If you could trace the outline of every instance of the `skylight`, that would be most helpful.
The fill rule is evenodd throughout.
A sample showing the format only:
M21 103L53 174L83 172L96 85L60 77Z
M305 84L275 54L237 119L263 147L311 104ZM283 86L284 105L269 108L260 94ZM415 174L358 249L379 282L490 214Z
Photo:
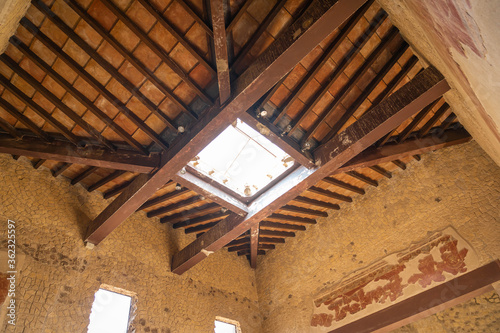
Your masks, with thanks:
M216 320L215 323L215 328L214 333L237 333L236 328L236 326L232 324Z
M282 174L294 164L294 160L287 154L262 135L238 119L225 130L188 164L198 171L243 196L251 196Z

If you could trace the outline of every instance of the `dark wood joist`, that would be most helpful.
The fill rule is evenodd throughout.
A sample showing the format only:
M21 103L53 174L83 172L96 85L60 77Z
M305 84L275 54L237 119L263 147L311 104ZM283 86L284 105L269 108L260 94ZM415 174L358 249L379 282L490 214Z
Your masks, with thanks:
M74 185L80 182L84 179L91 175L93 173L99 168L93 166L86 168L86 169L71 180L71 184Z
M10 154L15 154L24 156L56 161L111 169L122 170L141 173L149 173L160 164L160 154L154 154L150 156L145 156L134 151L128 151L119 149L115 152L110 151L109 149L98 146L94 146L78 147L68 142L57 140L53 140L50 144L42 142L39 139L31 137L24 137L23 140L16 140L4 135L0 135L0 152Z
M165 194L151 199L144 203L138 210L142 210L173 199L181 195L188 193L190 190L184 187L179 190L175 190L171 192Z
M311 186L308 190L308 192L327 197L332 199L339 200L345 202L352 202L352 198L344 195L339 194L335 192L331 191L315 186Z
M0 57L1 61L3 62L18 75L22 78L40 94L66 115L70 119L98 141L111 150L116 150L116 147L111 142L101 135L101 133L88 123L84 119L65 104L56 96L46 88L32 76L22 68L12 59L7 54L2 54Z
M383 67L379 70L377 74L363 90L361 94L356 99L347 109L331 130L330 135L336 134L349 120L370 95L383 79L389 71L393 68L409 47L407 43L403 41L403 43L395 53ZM313 137L323 123L336 109L343 99L352 89L357 83L360 78L369 70L371 65L376 61L376 49L361 67L351 78L347 84L344 92L340 91L338 95L334 96L334 102L326 108L328 110L324 117L317 119L311 129L309 129L304 137L303 142L305 142L313 138Z
M245 244L246 245L242 245L231 247L228 248L228 252L234 252L241 251L247 249L248 249L249 246ZM270 249L275 249L275 245L273 244L259 244L258 249L265 249L269 250Z
M278 209L333 172L368 147L372 145L384 135L450 89L444 77L434 68L430 67L418 75L412 80L371 110L365 113L359 120L328 142L319 147L315 152L315 157L319 164L317 169L311 170L304 167L298 168L253 202L249 207L249 213L244 217L233 214L220 222L172 257L172 272L181 274L205 258L207 251L213 252L219 250L232 240L270 215Z
M275 237L279 238L286 237L295 237L295 233L286 231L267 230L261 229L260 232L260 237L267 237L265 238Z
M246 0L238 11L236 15L234 16L229 24L226 29L226 33L229 34L232 30L239 20L243 15L246 11L253 1L254 0Z
M59 166L54 170L52 172L53 177L57 177L58 176L68 169L73 164L69 163L63 163L63 164Z
M370 166L369 168L374 171L389 179L392 178L392 173L377 165L373 166Z
M261 243L274 244L278 244L285 243L285 241L283 238L273 237L258 237L258 242ZM227 244L227 246L235 246L245 244L249 244L250 242L250 237L243 237L245 238L241 238L234 240Z
M1 97L0 98L0 106L8 113L15 118L22 124L28 128L35 134L43 140L49 142L53 139L41 129L32 121L22 113L18 110L11 104Z
M400 160L398 159L394 160L391 162L402 170L406 170L406 164Z
M142 131L146 134L163 149L168 149L169 145L151 128L139 117L134 113L117 97L108 90L88 72L68 55L56 44L35 26L32 22L23 17L19 23L29 31L51 51L58 56L58 58L71 68L73 70L93 88L98 92L109 102L114 106L137 126Z
M239 251L237 252L238 256L248 255L247 256L247 258L250 253L250 249L244 249L246 250ZM264 255L266 254L265 250L258 250L257 253L257 255Z
M329 91L333 85L357 55L383 22L377 15L365 32L354 42L352 47L337 66L326 82L323 83L320 90L315 94L313 99L307 103L305 108L301 111L298 119L294 120L292 128L287 135L291 136L295 130L299 128L303 122L311 113L314 108ZM326 117L329 113L333 112L346 95L354 86L354 85L379 56L398 35L397 29L392 27L388 34L366 60L344 87L334 96L332 101L326 108ZM385 18L387 15L382 9L381 11ZM319 122L315 125L319 126Z
M429 132L435 125L438 121L449 109L449 105L445 102L435 113L431 119L421 128L417 135L417 137L421 138L428 134Z
M440 128L443 133L454 123L457 117L456 116L454 113L451 113L442 123L440 127Z
M202 54L201 54L191 45L177 28L173 25L167 22L165 18L164 13L162 13L156 8L154 4L147 0L138 0L141 4L144 7L148 10L150 14L154 16L159 23L171 34L175 37L180 44L187 50L209 71L211 75L217 75L213 67L209 64ZM168 10L168 5L167 8L165 11Z
M111 0L101 0L102 3L115 15L145 44L174 72L192 89L196 92L201 99L208 104L212 105L214 103L211 99L201 87L174 61L166 51L159 45L139 26L133 21L117 6Z
M176 127L172 123L168 116L164 113L131 82L114 67L76 33L72 28L65 24L63 20L57 16L53 11L40 0L35 0L31 2L38 9L74 42L96 62L103 68L116 80L132 95L136 98L165 124L172 129L176 131ZM102 0L103 4L107 4L106 0Z
M281 206L280 210L292 213L296 213L308 215L318 217L328 217L328 213L326 212L316 210L307 208L299 207L291 205L286 205L282 207Z
M396 140L400 143L406 140L419 124L432 110L436 105L439 102L440 98L435 101L424 108L416 115L415 116L412 121L409 125L405 127Z
M309 198L303 196L299 196L293 199L294 201L315 206L329 209L338 210L340 209L340 205L334 204L327 202Z
M119 194L125 190L137 177L137 175L130 180L124 182L120 184L105 192L103 196L105 200L113 197Z
M315 219L299 217L275 213L273 213L267 217L270 219L275 220L282 222L288 223L309 224L315 224L317 223Z
M213 31L214 39L213 37L216 63L219 92L219 101L222 106L230 97L231 93L230 74L228 52L228 48L224 15L224 0L210 0L211 7L211 11Z
M236 198L228 194L217 187L187 172L179 172L172 177L172 180L182 185L214 202L227 209L238 214L247 214L247 206Z
M117 170L108 175L109 176L104 177L95 183L89 186L88 191L91 192L98 189L103 186L112 181L123 175L126 172L122 170Z
M34 169L36 170L43 165L46 161L45 159L38 159L34 161L33 162L32 164Z
M325 50L321 57L316 61L311 69L307 73L302 80L298 83L296 87L285 101L282 108L278 109L277 115L273 122L276 125L283 117L291 106L302 93L309 84L328 61L335 51L364 15L368 9L373 4L373 0L370 0L365 3L343 26L335 38Z
M365 0L327 0L321 1L315 0L306 10L271 46L266 49L238 79L234 84L233 98L222 108L213 107L204 113L198 122L186 133L181 136L164 155L162 166L152 175L140 175L100 214L90 223L85 241L95 244L99 243L148 199L154 194L156 190L183 167L211 141L228 126L255 103L300 61L305 56L333 31L337 28L365 2Z
M359 172L355 171L347 171L346 174L369 185L371 186L378 187L378 181L375 180Z
M285 223L266 221L262 221L260 224L261 232L263 232L262 228L263 229L274 229L280 231L289 232L290 230L295 231L305 231L306 227L302 225L289 224Z
M343 173L361 168L368 167L401 159L406 157L410 157L446 147L465 143L471 140L470 134L463 128L458 130L450 130L446 131L440 136L429 136L420 139L418 138L407 140L402 143L390 143L380 147L371 147L367 149L334 172L334 174Z
M260 39L264 33L281 9L285 4L287 0L278 0L274 5L270 12L266 16L262 22L261 21L256 31L252 35L248 41L242 46L235 60L232 65L232 70L238 71L245 58L250 52L252 48L256 43ZM214 40L216 35L215 32L215 26L214 29Z
M193 216L201 214L209 214L221 211L221 207L215 203L209 203L204 205L184 211L171 215L163 217L160 220L161 223L169 223L173 224L179 222L179 223L185 221L193 224ZM179 228L182 225L178 225L173 228ZM188 225L190 224L186 224L186 226Z
M76 145L80 144L80 140L69 129L56 119L48 112L40 106L28 96L18 88L2 75L0 75L0 82L4 87L7 90L28 106L31 109L62 134L71 142ZM6 101L5 100L0 104L2 107L6 106L10 108Z
M359 194L364 195L365 193L364 189L357 187L345 182L336 179L332 177L327 177L322 180L322 181L329 184L354 192Z
M224 212L219 210L218 212L201 216L184 221L180 222L174 223L173 227L174 229L195 227L200 225L204 225L211 222L214 222L214 220L220 220L228 216L230 214L229 210Z
M214 37L213 32L208 25L185 0L178 0L177 1L192 17L201 27L207 34L209 36L212 38Z
M98 118L102 121L111 129L121 137L124 141L128 143L133 147L147 155L148 151L136 140L122 128L115 123L107 114L102 111L91 101L58 73L48 64L37 55L26 45L20 40L16 36L12 36L10 40L11 44L15 46L20 51L35 64L42 69L55 81L65 89L76 99Z
M167 85L163 82L146 66L140 61L119 42L96 20L89 14L74 0L67 0L66 3L79 15L107 42L112 46L143 75L185 113L195 118L196 120L196 114L193 113L185 103L180 100ZM140 0L141 4L158 19L163 18L161 14L158 18L157 11L152 7L153 5L146 1ZM165 20L161 20L162 25L167 24ZM179 42L184 41L179 35ZM187 43L182 42L183 45ZM194 53L199 56L195 51Z
M22 134L13 126L8 122L2 118L0 118L0 127L3 129L13 137L17 139L22 139Z
M205 199L201 196L197 195L172 204L149 211L147 214L148 217L153 217L161 215L166 214L172 211L183 208L183 207L203 201Z
M490 291L494 290L493 284L500 280L500 261L496 260L490 263L468 272L447 282L435 286L386 308L356 320L339 328L330 331L330 333L348 333L352 332L363 333L373 332L382 333L394 331L398 328L429 316L459 304Z
M221 221L214 221L216 222L212 222L200 225L193 227L189 227L184 230L185 233L188 234L195 233L206 232L219 223Z

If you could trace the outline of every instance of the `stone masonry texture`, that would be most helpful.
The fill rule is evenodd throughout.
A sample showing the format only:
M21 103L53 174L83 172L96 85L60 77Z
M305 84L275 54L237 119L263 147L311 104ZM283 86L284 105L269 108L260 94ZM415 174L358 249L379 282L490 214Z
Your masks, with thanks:
M500 169L474 141L467 144L443 149L423 156L421 161L409 164L407 170L396 172L391 180L382 180L377 188L368 189L366 195L354 197L353 203L343 205L340 211L330 212L329 217L320 219L316 225L309 226L306 232L298 233L294 239L287 239L286 244L278 245L276 249L259 258L256 273L259 302L263 319L263 332L308 332L313 308L313 300L322 289L337 282L345 276L383 258L389 254L408 248L414 242L425 239L427 235L450 226L454 227L463 238L470 243L480 259L479 266L500 258ZM451 326L442 332L455 332L461 321L452 320L452 316L441 316L442 327ZM489 314L498 316L498 303L489 303ZM425 326L415 332L438 332ZM499 332L477 327L473 332ZM468 317L473 321L479 312Z
M7 218L16 221L17 252L25 255L24 268L18 273L16 290L17 314L17 325L0 327L0 332L53 332L62 333L87 332L89 317L95 293L103 283L135 293L137 297L137 307L133 324L137 332L165 333L184 332L213 332L215 316L220 316L239 321L244 332L260 332L260 318L254 273L245 257L238 257L223 250L216 253L180 277L170 272L171 255L195 239L186 235L181 231L175 231L168 225L161 225L158 219L150 219L142 212L135 213L98 246L91 250L86 249L82 240L87 224L112 200L106 201L98 192L88 193L81 185L73 186L63 177L53 178L47 169L34 170L27 159L21 157L18 162L6 155L0 155L0 248L6 248Z

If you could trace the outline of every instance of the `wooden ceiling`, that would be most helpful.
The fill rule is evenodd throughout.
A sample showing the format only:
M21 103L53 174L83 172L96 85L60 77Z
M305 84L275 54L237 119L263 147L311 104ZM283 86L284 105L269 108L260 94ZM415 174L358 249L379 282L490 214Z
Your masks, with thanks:
M182 155L193 158L209 141L190 149L194 136L216 120L218 129L228 125L219 120L226 109L243 107L236 99L252 90L257 96L237 116L261 132L308 169L315 169L321 149L362 118L424 70L422 65L382 9L373 1L366 2L343 22L301 56L282 75L274 74L272 65L285 63L294 57L279 55L294 47L294 40L324 16L313 18L321 3L336 1L269 0L173 0L36 0L32 4L5 52L0 57L0 152L30 158L35 169L43 166L50 169L55 177L62 175L91 192L98 190L107 199L125 193L112 204L117 207L126 206L128 192L141 192L139 187L158 178L169 163ZM230 238L222 245L239 255L247 255L255 267L255 255L262 255L320 218L328 216L328 211L341 209L339 204L352 202L354 196L364 194L367 187L377 186L381 178L391 178L395 169L405 169L407 163L428 151L465 142L470 138L440 94L373 144L351 160L336 167L329 175L268 214L239 236ZM160 221L200 236L234 213L246 214L246 206L215 185L203 181L188 173L178 172L185 163L181 163L159 184L151 185L146 196L127 209L127 214L139 209L147 212L148 217L160 217ZM273 78L257 85L260 75L266 72ZM248 89L253 84L260 89Z

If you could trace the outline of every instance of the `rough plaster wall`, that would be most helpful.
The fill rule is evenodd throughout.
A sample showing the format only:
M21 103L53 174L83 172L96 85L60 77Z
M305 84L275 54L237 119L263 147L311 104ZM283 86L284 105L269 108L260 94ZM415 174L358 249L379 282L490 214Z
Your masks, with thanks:
M15 32L19 24L20 19L24 16L30 4L30 0L0 0L0 54L4 52L8 44L8 40Z
M256 275L264 332L308 332L313 308L313 299L321 289L340 280L345 275L380 260L388 254L405 249L413 242L426 239L427 234L452 225L458 232L477 252L481 265L500 257L500 169L474 141L463 145L447 148L422 156L422 161L409 164L407 170L396 172L391 180L381 180L378 188L369 188L364 196L356 196L353 203L343 205L339 212L330 212L330 217L319 219L316 225L309 226L307 232L302 232L259 259Z
M448 309L434 315L405 326L393 331L393 333L465 333L469 332L480 333L497 333L500 329L500 296L495 292L489 292L474 298L464 303Z
M82 235L86 225L109 203L99 193L89 193L80 186L71 186L68 180L61 177L53 178L47 170L34 171L27 159L21 158L17 162L7 155L0 155L0 248L6 248L6 219L16 220L17 251L26 254L25 269L20 272L17 283L18 321L16 327L8 326L6 332L86 332L94 294L102 283L137 293L138 299L136 316L134 322L137 332L213 332L213 321L217 315L240 321L244 332L260 332L260 318L254 274L246 259L221 250L181 276L170 273L171 255L194 239L145 216L142 212L133 214L105 240L93 250L88 250L83 246Z
M461 122L486 152L500 165L500 113L497 108L500 101L500 38L498 18L500 14L500 2L496 0L482 0L478 1L462 0L404 0L400 1L388 0L377 0L388 13L393 24L399 28L403 36L410 44L420 59L433 65L443 73L452 88L451 92L445 93L445 98Z

